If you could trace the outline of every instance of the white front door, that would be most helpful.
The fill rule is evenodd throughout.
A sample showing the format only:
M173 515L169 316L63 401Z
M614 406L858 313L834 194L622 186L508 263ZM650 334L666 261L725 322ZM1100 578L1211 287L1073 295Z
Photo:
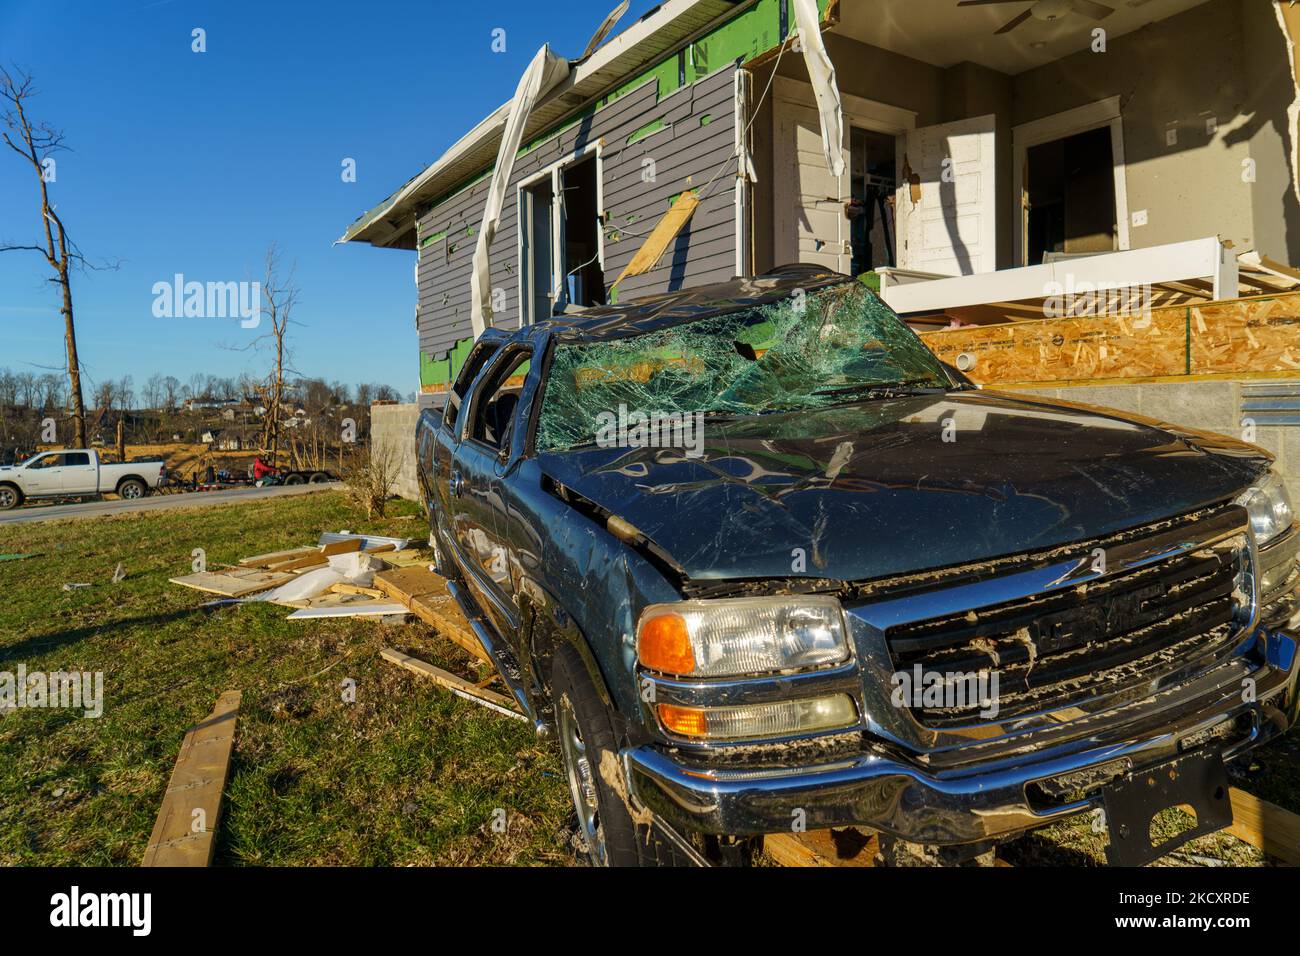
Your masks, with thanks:
M822 146L819 114L814 107L778 97L774 107L775 137L774 168L774 264L778 266L796 263L811 263L844 273L849 269L848 226L844 210L848 189L828 169ZM809 104L813 103L810 87L807 93Z
M911 130L899 139L899 188L896 203L899 266L906 269L956 276L996 270L996 199L995 116L989 115Z

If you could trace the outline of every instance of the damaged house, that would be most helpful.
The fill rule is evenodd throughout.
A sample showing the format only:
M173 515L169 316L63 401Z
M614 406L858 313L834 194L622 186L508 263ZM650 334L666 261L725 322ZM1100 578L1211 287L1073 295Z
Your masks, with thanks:
M348 228L342 240L417 251L420 392L424 403L439 402L480 328L535 322L559 310L672 291L804 261L860 277L921 332L930 348L978 381L1071 394L1155 414L1169 402L1188 424L1234 432L1259 398L1258 439L1281 452L1300 407L1285 380L1300 371L1300 304L1291 293L1300 286L1300 188L1297 184L1297 74L1293 38L1300 35L1300 7L1262 0L668 0L607 40L608 19L580 59L565 60L543 47L512 97L429 166ZM1251 398L1261 375L1273 392Z

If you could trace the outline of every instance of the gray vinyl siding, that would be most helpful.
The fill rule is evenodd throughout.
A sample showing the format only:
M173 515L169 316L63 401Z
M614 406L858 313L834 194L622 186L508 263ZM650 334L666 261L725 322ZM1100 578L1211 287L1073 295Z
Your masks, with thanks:
M580 154L584 148L602 138L601 169L605 212L604 269L606 286L611 285L670 205L671 198L690 188L701 190L723 165L690 222L651 272L625 280L618 289L618 301L727 279L735 274L736 244L733 153L735 140L734 67L730 66L658 100L656 81L650 80L519 158L514 166L497 233L490 248L490 287L505 289L506 310L494 318L498 326L514 328L520 323L517 185L553 164ZM432 358L441 358L457 341L471 336L470 281L474 249L489 183L485 178L424 212L418 221L421 240L446 230L445 238L421 247L418 254L418 321L420 349ZM665 126L629 145L626 139L658 119ZM654 160L655 182L642 180L643 159Z

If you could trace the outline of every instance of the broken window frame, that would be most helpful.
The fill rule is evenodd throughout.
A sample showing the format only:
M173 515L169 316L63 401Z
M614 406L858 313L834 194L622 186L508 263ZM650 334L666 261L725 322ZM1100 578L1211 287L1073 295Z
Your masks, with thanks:
M520 325L524 326L549 319L551 315L537 315L535 305L537 299L531 247L528 238L531 228L529 203L524 193L549 179L551 189L550 226L551 273L549 277L549 296L552 311L565 290L568 263L564 261L565 251L564 171L594 157L596 192L594 204L597 211L597 261L603 273L605 267L604 204L604 148L601 142L590 144L520 181L516 186L518 286Z

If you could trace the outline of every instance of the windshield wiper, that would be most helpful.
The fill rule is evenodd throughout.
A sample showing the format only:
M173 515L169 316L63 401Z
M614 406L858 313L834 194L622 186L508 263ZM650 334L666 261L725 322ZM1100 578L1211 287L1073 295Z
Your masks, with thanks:
M894 383L865 383L834 389L815 390L812 394L822 396L852 396L870 399L903 397L944 393L950 389L940 385L929 384L929 380L920 380Z

